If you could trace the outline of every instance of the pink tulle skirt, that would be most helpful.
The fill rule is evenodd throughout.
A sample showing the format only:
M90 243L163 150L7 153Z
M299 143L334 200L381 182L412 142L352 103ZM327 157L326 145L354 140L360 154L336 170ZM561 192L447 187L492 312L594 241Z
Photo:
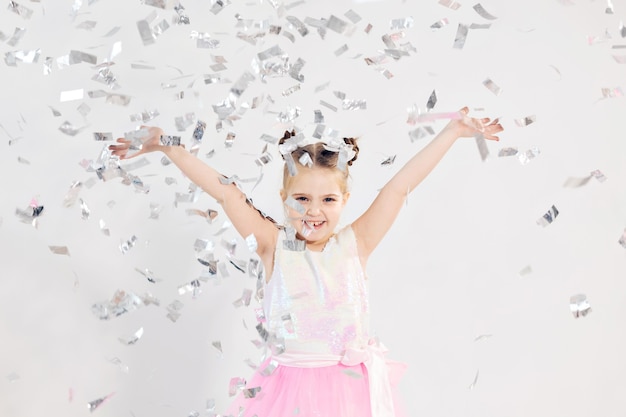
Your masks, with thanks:
M293 367L280 365L268 376L257 372L247 384L246 389L261 388L254 398L246 398L241 392L227 412L225 416L243 417L371 417L369 382L367 370L364 364L349 366L339 364L331 366L311 368ZM388 365L391 385L394 392L394 405L397 417L405 416L397 399L395 387L404 370L404 364L389 361ZM259 368L264 369L268 361Z

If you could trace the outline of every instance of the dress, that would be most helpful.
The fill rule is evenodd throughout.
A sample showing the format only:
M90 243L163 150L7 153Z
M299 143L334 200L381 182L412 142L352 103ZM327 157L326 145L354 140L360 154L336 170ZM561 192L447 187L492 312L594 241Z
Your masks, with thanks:
M228 410L226 416L245 417L396 417L400 415L393 388L404 370L404 364L385 359L383 346L370 338L368 284L358 255L356 240L352 227L348 224L332 237L321 252L295 248L281 229L274 258L274 269L270 281L265 285L263 304L265 322L258 327L272 349L271 355L264 361Z

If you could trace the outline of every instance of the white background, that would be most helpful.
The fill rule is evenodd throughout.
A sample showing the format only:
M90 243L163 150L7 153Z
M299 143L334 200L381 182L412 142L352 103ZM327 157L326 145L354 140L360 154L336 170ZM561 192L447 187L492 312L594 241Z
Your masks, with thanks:
M174 166L162 166L159 155L148 155L149 165L131 172L151 187L146 195L115 179L104 183L78 164L84 159L96 160L104 144L93 140L93 132L111 132L116 138L139 126L129 116L156 109L161 114L152 121L189 144L193 127L177 133L174 118L191 112L209 125L199 155L224 174L250 178L261 174L254 161L263 150L262 134L279 137L287 126L277 123L277 113L299 106L302 114L292 123L310 136L314 129L314 110L322 110L326 126L342 136L360 136L361 153L352 170L352 196L343 218L345 224L362 212L393 173L431 138L410 142L407 108L414 104L423 110L433 89L439 97L433 112L454 111L467 104L476 116L500 117L505 128L500 143L489 143L490 157L483 163L473 139L460 140L426 181L413 192L395 224L370 260L373 331L390 349L390 356L410 365L401 387L410 416L623 416L626 411L626 325L626 250L617 242L626 227L625 98L603 98L602 88L626 88L625 67L612 56L626 56L619 22L626 18L626 1L614 0L614 14L606 14L607 2L583 0L484 1L482 6L498 19L486 21L465 1L457 11L432 1L328 1L288 2L277 11L270 2L235 1L214 15L209 0L184 0L190 25L172 24L176 11L123 0L20 2L33 12L29 20L1 6L2 56L12 51L41 49L37 63L0 64L2 108L0 123L0 416L83 416L90 401L114 394L94 412L102 416L186 416L195 411L206 416L206 401L214 398L219 412L229 405L228 382L233 377L249 377L253 371L244 360L259 364L262 352L254 347L257 300L242 309L232 306L246 288L254 289L254 279L228 266L229 276L203 281L199 295L178 294L178 287L199 277L203 270L194 250L196 238L209 239L217 244L216 257L227 260L219 241L237 238L232 229L216 237L226 218L208 195L174 207L175 193L186 193L189 183ZM299 83L290 76L262 79L250 66L256 54L278 44L293 63L303 58L301 90L285 97L281 92ZM255 204L276 219L283 219L278 192L282 165L275 145L268 146L275 159L264 168L260 186L242 185ZM236 103L238 109L258 96L263 102L217 132L213 106L226 98L234 82L248 70L256 78ZM91 313L92 305L108 301L118 289L142 296L149 292L161 302L105 321ZM417 50L397 61L389 58L378 67L364 63L384 50L382 35L394 33L389 21L412 16L414 22L398 43L410 42ZM112 59L119 90L94 81L95 67L87 62L60 68L56 60L74 50L96 55L98 64L105 63L117 41L123 50ZM303 38L285 17L340 18L351 8L363 19L341 34L328 30L323 39L312 26ZM171 24L150 46L142 43L136 23L154 12ZM515 157L497 157L503 147L538 148L541 155L524 165ZM14 210L27 208L33 198L46 208L35 226L21 222ZM464 49L452 48L458 24L493 23L489 29L470 29ZM570 312L570 296L585 293L593 312L576 320ZM83 220L79 201L64 208L64 198L76 180L84 183L79 195L91 213ZM584 177L598 168L608 177L604 183L593 179L581 188L563 187L569 177ZM96 89L132 97L125 107L86 96ZM222 56L227 60L220 84L204 84L204 75L214 73L212 56ZM205 32L221 43L218 49L197 48L190 32ZM335 91L368 104L366 110L343 110ZM213 224L185 213L188 208L220 211ZM561 214L544 228L535 222L554 204ZM61 91L84 89L84 100L60 102ZM177 322L167 319L167 306L176 300L184 304ZM135 345L127 346L118 341L143 327L144 335ZM125 255L119 249L120 242L136 234L138 243ZM295 41L268 32L267 23L294 34ZM265 27L236 27L238 14L242 20L265 21ZM247 261L251 255L240 237L235 258ZM58 128L65 121L83 129L73 137ZM502 90L497 97L481 83L490 77ZM26 31L14 47L8 43L16 27ZM236 37L237 32L258 36L256 46ZM514 120L534 115L537 122L520 128ZM53 254L48 246L67 246L70 256ZM152 270L158 282L149 281L135 269ZM429 26L445 17L450 23L437 31ZM237 134L230 150L224 143L228 131ZM397 154L394 165L381 167L382 160ZM160 208L158 219L150 218L152 203ZM52 59L51 73L43 74L47 56ZM84 117L77 109L83 102L91 109ZM320 99L340 108L335 112L320 104ZM96 22L90 30L77 27L87 21ZM111 235L103 234L99 221L103 219ZM348 51L338 56L334 52L346 43ZM388 80L379 70L385 69L395 75ZM139 62L154 69L132 69ZM176 184L166 185L165 177L176 178ZM430 125L438 132L445 122ZM221 342L222 354L211 344Z

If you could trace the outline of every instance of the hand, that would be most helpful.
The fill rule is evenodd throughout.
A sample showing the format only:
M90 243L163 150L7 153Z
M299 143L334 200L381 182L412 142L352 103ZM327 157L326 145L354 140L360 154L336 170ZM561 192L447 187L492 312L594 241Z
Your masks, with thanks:
M141 126L141 129L145 132L145 136L141 137L140 142L140 149L137 150L137 145L136 140L131 140L123 138L117 138L118 145L110 145L108 149L112 150L112 155L118 156L121 159L128 159L142 154L159 150L165 150L166 146L162 145L160 139L164 132L161 128L155 127Z
M495 135L504 130L498 119L492 120L488 118L482 118L480 119L468 117L469 110L468 107L464 107L460 111L462 118L450 121L449 127L456 129L458 136L456 137L473 137L481 133L485 139L499 141L499 137Z

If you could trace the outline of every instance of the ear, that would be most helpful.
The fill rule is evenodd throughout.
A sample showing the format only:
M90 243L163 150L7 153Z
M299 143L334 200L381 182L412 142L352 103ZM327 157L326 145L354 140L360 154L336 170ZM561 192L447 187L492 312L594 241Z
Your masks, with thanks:
M287 194L285 190L283 189L280 190L280 195L283 202L287 199Z
M350 196L350 192L345 192L343 195L343 204L345 205L347 202Z

